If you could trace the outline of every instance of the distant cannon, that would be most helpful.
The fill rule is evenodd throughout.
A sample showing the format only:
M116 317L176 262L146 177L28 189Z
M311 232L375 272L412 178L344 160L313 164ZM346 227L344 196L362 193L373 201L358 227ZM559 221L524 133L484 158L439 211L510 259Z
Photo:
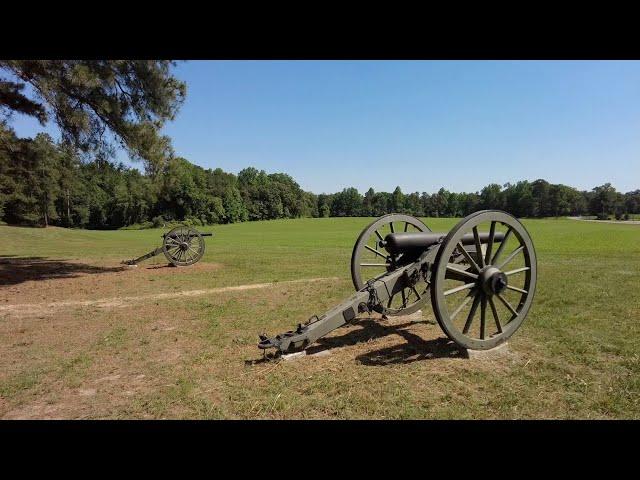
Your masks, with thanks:
M449 338L463 348L479 350L490 349L506 341L522 324L533 302L537 276L537 262L532 240L523 225L508 213L495 210L475 212L463 219L449 233L434 233L419 219L403 214L391 214L380 217L364 229L356 241L351 258L351 274L356 293L321 316L314 316L293 330L271 337L260 335L259 349L274 348L281 353L303 350L333 330L355 319L358 314L376 312L385 315L408 315L422 308L429 297L438 323Z
M136 265L140 262L163 253L171 265L176 266L186 266L193 265L201 259L205 251L205 244L203 236L213 236L213 233L202 233L186 226L179 226L162 235L163 245L150 252L137 258L120 262L126 265Z

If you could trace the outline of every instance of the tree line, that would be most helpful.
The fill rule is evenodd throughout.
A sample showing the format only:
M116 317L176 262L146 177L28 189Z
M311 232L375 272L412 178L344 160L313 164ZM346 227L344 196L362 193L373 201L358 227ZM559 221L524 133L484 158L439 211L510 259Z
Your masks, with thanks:
M608 183L586 191L541 180L502 185L492 184L475 193L454 193L441 188L437 193L417 192L406 194L398 187L391 193L369 190L362 195L353 187L336 193L316 195L305 191L287 174L266 172L247 167L236 175L217 169L203 169L182 158L176 158L169 138L160 134L164 123L175 118L186 96L186 84L173 75L174 62L167 60L0 60L0 221L12 224L98 228L161 226L174 221L196 224L210 224L282 218L343 216L376 216L392 212L401 212L417 216L463 216L480 209L503 209L521 217L539 217L590 214L603 218L640 213L640 190L620 194ZM32 138L18 138L8 123L15 113L32 117L44 126L53 120L62 135L57 144L45 133ZM117 147L123 148L132 158L143 162L144 172L111 162Z
M198 225L287 218L312 217L376 216L392 212L406 213L415 216L460 217L481 209L503 209L519 217L543 217L573 215L623 216L640 213L640 190L622 194L609 184L596 187L590 191L581 191L565 185L553 184L541 179L532 182L524 181L505 185L491 184L474 193L454 193L441 188L437 193L417 192L405 194L398 186L392 193L375 191L371 188L362 195L353 187L331 194L316 194L304 191L292 177L283 173L268 173L249 167L235 175L219 169L205 169L179 157L168 159L162 167L143 173L136 169L98 157L89 161L80 156L74 148L63 141L56 143L46 134L39 134L34 138L18 138L10 128L0 123L0 221L11 224L113 229L135 225L142 227L160 226L175 221Z

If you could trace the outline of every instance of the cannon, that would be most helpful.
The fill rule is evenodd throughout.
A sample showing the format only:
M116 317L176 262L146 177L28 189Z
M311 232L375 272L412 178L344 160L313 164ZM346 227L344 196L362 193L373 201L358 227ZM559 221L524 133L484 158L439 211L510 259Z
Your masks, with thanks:
M320 316L315 315L294 329L272 337L260 334L258 346L262 350L275 349L277 354L289 353L303 350L333 330L354 320L360 314L380 313L382 317L412 314L422 308L429 297L436 320L446 335L463 349L484 350L496 347L511 337L524 321L534 298L537 275L537 260L531 237L523 225L513 215L497 210L477 211L464 218L448 233L434 233L419 219L405 214L391 214L380 217L365 228L356 240L351 259L351 274L356 293Z
M199 232L192 228L185 226L179 226L162 235L163 241L162 245L154 250L134 259L124 260L120 263L127 265L136 265L140 262L163 253L172 266L186 266L193 265L201 259L205 251L205 246L204 237L209 236L213 236L213 233L205 233Z

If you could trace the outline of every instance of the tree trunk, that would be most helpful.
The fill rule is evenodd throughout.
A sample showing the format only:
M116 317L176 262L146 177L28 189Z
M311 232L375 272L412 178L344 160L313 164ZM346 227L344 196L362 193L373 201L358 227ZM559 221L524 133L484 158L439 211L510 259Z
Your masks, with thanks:
M67 227L70 227L71 225L70 212L70 195L69 188L67 188Z
M45 193L44 201L43 210L44 221L45 227L48 227L48 217L47 213L48 207L48 197Z

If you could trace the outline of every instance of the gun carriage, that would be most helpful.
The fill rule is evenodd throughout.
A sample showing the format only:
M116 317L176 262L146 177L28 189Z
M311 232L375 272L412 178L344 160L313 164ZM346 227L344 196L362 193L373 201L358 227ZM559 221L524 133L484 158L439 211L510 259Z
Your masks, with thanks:
M524 321L534 298L537 274L536 254L529 233L516 218L505 212L485 209L463 218L449 233L434 233L419 219L404 214L391 214L380 217L365 228L356 241L351 257L351 274L356 293L320 316L314 316L293 330L271 337L260 335L259 349L275 348L280 354L303 350L333 330L355 319L358 315L376 312L385 316L407 315L421 309L430 298L436 321L448 337L462 348L484 350L495 347L510 338Z
M172 266L186 266L193 265L201 259L205 251L205 246L204 237L209 236L213 236L213 233L205 233L199 232L192 228L185 226L179 226L162 235L163 241L162 245L154 250L134 259L121 261L121 263L127 265L136 265L140 262L163 253Z

